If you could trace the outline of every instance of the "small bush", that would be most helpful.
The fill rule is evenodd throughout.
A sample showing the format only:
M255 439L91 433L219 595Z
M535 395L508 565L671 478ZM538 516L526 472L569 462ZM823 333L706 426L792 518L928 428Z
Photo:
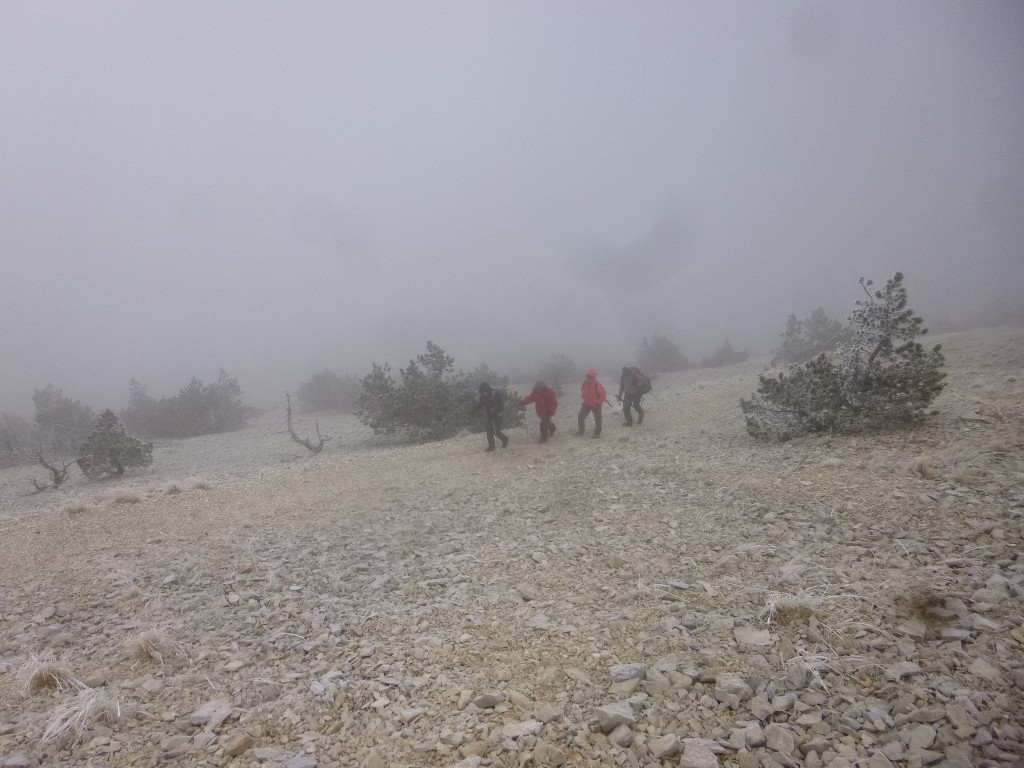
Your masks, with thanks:
M360 379L362 388L357 403L359 420L378 434L404 433L412 441L438 440L452 436L464 429L479 429L479 417L471 412L476 402L478 383L471 374L454 371L454 359L435 343L427 341L427 352L410 361L408 366L399 370L399 382L392 377L390 365L373 364L371 373ZM506 391L507 402L504 424L515 427L517 412L521 421L522 408L518 394L513 391Z
M748 350L736 351L732 347L728 337L719 348L710 356L702 357L700 367L703 368L720 367L745 362L749 357Z
M834 351L841 344L848 343L852 336L851 330L839 321L829 318L820 306L804 320L798 320L795 314L790 315L780 344L773 352L772 365L803 363L820 354Z
M683 354L679 346L664 336L654 334L650 341L645 337L638 352L637 361L637 367L651 375L663 372L672 372L685 370L692 367L691 363Z
M860 279L867 298L858 302L850 318L851 340L837 348L833 360L822 354L775 377L759 376L759 390L748 400L740 400L748 431L754 436L781 440L811 432L847 433L912 425L922 420L931 402L942 391L944 358L938 345L927 351L915 338L927 332L920 319L907 306L908 296L902 273L897 273L881 290L870 291L871 281Z
M306 411L338 410L350 410L355 407L361 388L359 379L348 375L343 377L328 368L313 375L309 381L301 383L298 390L298 398Z
M221 369L216 383L207 384L195 377L173 397L156 399L147 394L145 385L133 379L130 383L128 407L121 413L125 423L135 432L147 437L185 438L199 435L220 433L242 428L255 413L255 409L244 405L241 400L242 390L236 379Z
M93 432L82 445L77 463L85 475L91 479L107 476L121 476L128 468L149 466L152 462L152 445L126 433L124 426L116 415L109 408L100 417Z

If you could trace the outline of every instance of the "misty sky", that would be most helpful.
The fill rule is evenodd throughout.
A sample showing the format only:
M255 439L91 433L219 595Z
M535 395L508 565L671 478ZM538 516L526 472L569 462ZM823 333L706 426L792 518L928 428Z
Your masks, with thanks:
M588 2L569 3L3 2L0 15L0 408L31 413L31 391L51 382L98 408L123 406L130 377L144 381L155 396L174 394L193 374L212 380L221 366L238 377L251 402L263 406L321 367L361 374L373 360L403 362L434 339L466 367L525 365L560 350L584 365L623 364L645 334L665 332L696 358L729 336L736 347L770 348L791 311L804 315L820 304L842 318L857 297L856 278L906 272L913 306L926 316L959 319L983 303L1024 296L1024 4L1017 2Z

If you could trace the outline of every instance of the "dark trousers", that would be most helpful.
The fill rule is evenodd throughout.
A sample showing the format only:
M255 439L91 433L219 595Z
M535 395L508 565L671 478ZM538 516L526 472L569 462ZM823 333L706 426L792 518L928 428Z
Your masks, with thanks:
M631 409L635 408L638 414L637 424L641 424L644 418L644 412L641 406L642 395L636 395L624 394L622 406L626 425L632 425L632 416Z
M602 424L602 408L600 405L596 407L590 407L584 404L582 405L578 415L578 433L582 435L585 431L585 424L588 413L593 413L595 422L594 435L596 437L600 435Z
M508 438L501 430L501 414L488 414L485 414L485 429L487 437L488 445L491 449L495 447L495 435L502 441L503 445L508 442Z
M546 442L549 436L553 435L556 429L551 416L541 417L540 422L540 443Z

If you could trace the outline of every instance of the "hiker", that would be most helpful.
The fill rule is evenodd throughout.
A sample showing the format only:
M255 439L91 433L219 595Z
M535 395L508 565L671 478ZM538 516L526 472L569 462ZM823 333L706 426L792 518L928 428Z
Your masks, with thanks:
M592 368L586 372L586 377L581 387L582 404L578 416L578 436L583 436L585 432L585 424L588 413L593 413L595 426L592 437L596 438L600 436L602 425L602 405L607 402L606 391L602 384L596 380L596 370Z
M540 443L546 442L549 436L553 435L556 429L552 419L557 409L557 397L555 391L549 387L542 381L537 381L531 393L522 399L522 404L527 405L534 402L537 415L540 419Z
M650 379L636 367L623 367L620 379L620 387L616 398L622 405L625 421L624 426L633 426L631 409L635 408L638 414L637 424L642 424L645 415L641 405L642 396L651 390Z
M504 395L500 390L494 389L486 382L482 382L479 386L479 400L471 412L476 413L483 408L485 416L485 428L488 444L484 452L491 452L495 450L495 435L500 439L503 448L507 447L510 438L501 431L501 417L504 406Z

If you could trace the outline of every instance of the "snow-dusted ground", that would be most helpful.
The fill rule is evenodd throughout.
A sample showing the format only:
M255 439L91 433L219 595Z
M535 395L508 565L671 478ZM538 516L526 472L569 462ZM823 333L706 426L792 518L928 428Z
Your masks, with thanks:
M482 435L409 448L379 443L349 416L321 420L325 432L338 436L318 458L288 440L281 412L270 412L240 433L157 443L153 468L112 483L75 481L56 492L24 497L31 468L0 471L0 764L92 765L658 765L823 766L1012 765L1024 749L1024 665L1022 515L1024 488L1024 330L1004 328L943 336L951 376L930 423L912 432L759 445L746 436L736 400L750 393L763 360L729 368L660 377L639 429L608 414L602 439L574 438L576 399L565 397L552 443L536 446L520 428L508 449L485 455ZM43 742L42 732L76 691L20 692L18 672L32 654L53 656L73 676L120 703L122 718L86 726L78 740ZM133 657L133 639L154 629L165 642L149 659Z

